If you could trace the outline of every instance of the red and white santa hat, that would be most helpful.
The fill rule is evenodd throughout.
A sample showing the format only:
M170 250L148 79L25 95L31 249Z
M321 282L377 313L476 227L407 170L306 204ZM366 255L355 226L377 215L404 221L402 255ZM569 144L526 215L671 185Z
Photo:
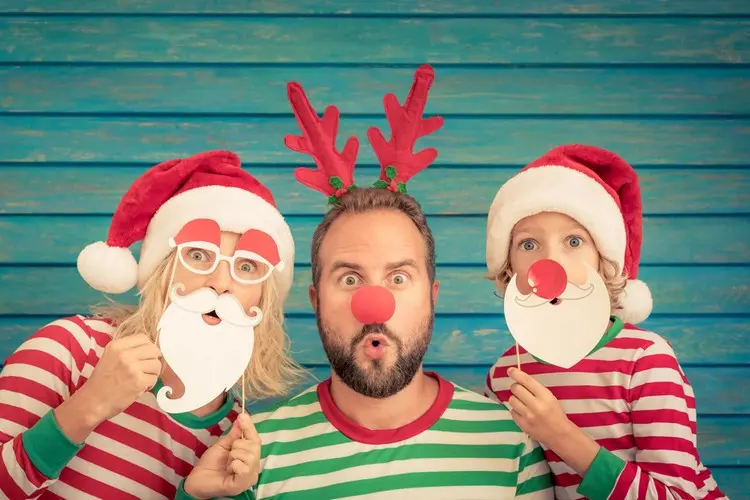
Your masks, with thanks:
M290 228L277 208L271 191L242 168L239 157L231 151L209 151L183 159L173 159L154 166L134 182L122 199L114 214L106 241L95 242L84 248L78 257L77 264L79 272L88 284L98 290L109 293L124 293L137 284L139 289L172 250L171 244L187 223L199 219L208 219L217 222L219 230L243 234L253 229L256 236L264 232L276 245L270 245L267 237L257 238L256 252L268 261L280 273L279 292L282 301L287 297L293 280L294 244ZM128 247L142 240L139 264ZM253 248L253 243L242 237L243 247Z
M638 178L634 169L615 153L597 147L582 145L565 145L554 149L524 168L500 188L490 208L487 229L487 265L491 273L498 273L507 262L512 230L521 219L542 212L558 212L568 215L584 226L591 235L601 255L616 263L621 271L629 278L621 300L623 308L613 313L625 321L634 324L646 320L652 309L652 297L646 284L637 278L642 242L642 205Z

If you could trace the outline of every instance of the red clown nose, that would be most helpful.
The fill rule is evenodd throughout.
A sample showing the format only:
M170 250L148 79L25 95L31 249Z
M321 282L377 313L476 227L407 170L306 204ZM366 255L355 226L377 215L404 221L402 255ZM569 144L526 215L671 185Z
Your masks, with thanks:
M567 276L565 271L562 266L555 261L550 259L541 259L533 263L528 272L528 281L534 293L540 297L550 300L557 298L563 293L567 285Z
M352 312L357 321L363 324L383 324L391 318L395 310L395 299L392 293L387 289L381 286L368 286L358 289L352 298L351 306Z

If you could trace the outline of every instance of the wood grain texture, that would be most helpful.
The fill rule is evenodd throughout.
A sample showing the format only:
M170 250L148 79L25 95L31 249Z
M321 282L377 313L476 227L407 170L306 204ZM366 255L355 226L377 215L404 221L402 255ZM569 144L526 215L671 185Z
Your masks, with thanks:
M345 19L310 17L234 17L216 18L194 17L40 17L0 17L0 46L7 47L0 55L2 62L100 62L283 63L287 62L324 63L399 63L404 64L439 63L484 64L513 63L600 64L629 63L746 63L750 55L750 19L657 18L546 19L438 18L351 18Z
M644 248L641 260L644 265L665 264L724 264L729 263L750 264L750 215L741 216L649 217L644 219ZM0 216L0 241L14 242L10 246L0 246L0 264L74 264L78 254L84 246L91 242L106 238L111 216L81 216ZM486 243L486 217L446 216L428 216L428 222L435 238L439 264L485 265ZM310 264L309 250L314 230L323 217L297 216L286 216L298 249L295 260L299 264ZM139 247L133 247L138 253Z
M41 163L20 167L0 167L0 214L112 214L131 183L144 173L147 167L118 167L95 163L74 167ZM645 215L686 214L750 214L750 169L724 169L719 167L666 169L636 166L641 187ZM520 167L463 167L429 168L417 176L409 185L408 190L420 203L425 213L432 215L485 214L500 186L518 171ZM294 167L275 166L270 168L250 166L248 170L274 193L279 209L285 216L323 214L327 209L326 202L319 193L304 186L294 179ZM379 176L378 167L365 164L357 167L356 181L366 185ZM473 196L461 196L469 191Z
M673 165L719 165L750 166L750 119L707 120L695 119L590 119L582 118L554 119L462 118L452 117L442 129L419 141L417 148L434 146L440 149L436 164L518 165L528 163L555 146L568 143L594 144L615 151L634 164ZM214 118L56 117L22 116L0 115L0 136L4 138L3 162L156 162L212 149L229 149L238 153L246 162L266 164L291 163L311 164L308 157L288 150L283 143L284 135L300 133L293 117ZM366 130L374 125L390 133L383 117L370 119L342 117L338 137L358 136L360 140L359 160L373 164L375 158L366 137Z
M280 91L288 81L300 81L315 107L334 103L347 113L383 113L383 95L388 91L404 96L413 77L412 68L311 68L276 65L272 67L207 67L197 68L90 66L0 67L0 111L10 112L101 113L289 113L289 104L285 92ZM448 67L437 69L437 80L430 94L429 110L437 114L566 114L625 115L688 114L746 114L750 112L750 67L710 69L673 67L597 68L572 69L493 67L487 68ZM550 83L556 90L549 93Z
M417 145L439 147L437 165L413 180L410 190L427 211L437 242L441 291L427 364L455 382L480 392L488 366L512 343L491 284L484 279L484 216L499 186L522 166L556 145L573 142L595 144L618 152L638 169L643 193L645 246L640 277L649 283L655 299L655 314L641 326L656 331L671 343L697 393L700 455L730 498L744 498L750 481L750 394L750 241L750 2L743 0L546 0L542 2L482 0L116 0L0 0L0 239L0 362L37 328L57 316L83 311L106 298L86 285L75 270L75 255L88 242L104 238L112 211L131 182L153 163L210 149L237 150L249 170L272 189L296 236L298 266L285 320L296 357L322 379L329 373L305 290L309 282L308 247L313 227L326 208L324 198L293 181L294 165L311 165L309 158L284 148L283 135L298 132L286 96L286 81L300 81L318 110L336 103L343 113L341 135L357 134L361 142L358 184L369 184L378 174L364 131L371 125L383 126L382 95L392 91L403 101L417 64L434 63L438 74L426 112L446 115L445 128ZM117 298L133 303L133 292Z
M730 498L742 498L742 494L747 491L747 485L750 480L750 468L741 466L729 466L727 467L713 466L712 471L714 477L724 493ZM731 444L731 439L726 441ZM750 423L745 423L745 425L750 425Z
M654 298L654 312L661 314L750 314L750 266L714 266L674 267L643 267L638 276L648 283ZM60 315L86 312L90 305L105 302L105 296L88 287L79 275L75 267L21 267L0 267L0 314L27 315L43 314ZM438 266L437 276L441 283L440 299L436 305L436 312L454 314L493 314L502 312L502 301L495 296L493 284L484 278L485 266ZM297 266L296 275L286 308L288 314L311 313L311 308L307 296L309 282L309 267ZM117 298L128 303L134 303L134 293L130 292Z
M684 315L680 316L653 316L639 326L658 333L670 342L682 366L716 366L737 365L750 366L750 344L744 340L750 333L750 317L707 317ZM437 314L432 339L426 359L430 363L444 365L492 365L502 353L513 344L502 315L451 315ZM286 317L286 329L292 340L295 358L307 364L325 364L326 359L321 347L317 327L311 313ZM0 317L0 361L35 331L53 319L48 317L28 316Z
M0 0L0 13L40 13L117 13L160 14L164 13L183 14L260 14L264 15L283 14L307 15L312 14L358 15L367 14L405 14L418 15L433 14L451 16L466 14L477 15L530 14L564 14L569 16L592 14L693 14L713 15L720 14L750 14L750 6L742 0L724 0L717 2L707 2L699 0L664 0L656 2L652 0L589 0L582 2L575 0L546 0L542 2L529 2L522 0L475 0L459 2L452 0L365 0L297 0L286 2L275 0L183 0L176 2L169 0L118 0L114 2L103 2L99 0L26 0L22 2L15 0Z

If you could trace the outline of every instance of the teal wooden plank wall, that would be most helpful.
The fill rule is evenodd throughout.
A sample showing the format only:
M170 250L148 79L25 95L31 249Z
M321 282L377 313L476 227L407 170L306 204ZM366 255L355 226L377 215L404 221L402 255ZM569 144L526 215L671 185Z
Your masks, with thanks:
M322 198L293 182L293 167L305 159L283 148L283 135L297 130L286 100L285 83L292 78L302 81L317 108L336 102L343 113L341 133L364 137L369 124L383 125L382 94L391 91L404 98L416 66L427 61L436 66L437 78L428 111L446 116L446 127L423 142L440 148L438 164L414 181L413 192L422 201L438 241L439 276L443 282L435 335L427 361L457 382L479 390L486 369L511 342L490 284L482 280L485 214L498 186L522 165L559 143L588 142L616 150L635 165L642 179L646 217L642 276L650 283L657 306L647 325L670 339L698 395L699 447L729 497L746 498L750 475L750 200L750 3L745 0L549 0L540 2L477 0L181 0L0 0L0 360L35 329L56 316L84 312L102 297L86 287L75 271L75 256L85 243L102 238L119 197L139 174L158 161L211 148L230 148L241 154L250 170L275 191L282 211L289 217L299 246L297 279L289 304L288 324L298 358L324 377L326 364L304 291L309 279L308 245L313 228L325 208ZM360 179L375 178L375 158L364 140Z

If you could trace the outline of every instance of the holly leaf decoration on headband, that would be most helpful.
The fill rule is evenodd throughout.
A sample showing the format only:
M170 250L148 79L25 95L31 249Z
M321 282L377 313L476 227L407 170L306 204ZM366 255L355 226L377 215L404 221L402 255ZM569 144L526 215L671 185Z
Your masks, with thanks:
M368 138L381 167L380 179L373 184L376 188L386 188L396 192L407 193L406 184L411 178L434 162L438 153L435 148L428 148L416 153L412 152L416 141L440 129L445 121L439 116L423 118L429 91L434 81L434 69L428 65L423 65L416 71L413 84L402 108L396 96L390 92L384 98L385 114L391 130L391 138L387 142L380 129L372 126L368 131Z
M377 188L389 189L398 192L403 193L407 193L406 184L403 182L397 182L395 179L397 175L396 169L392 166L388 166L385 170L386 180L379 179L372 185Z

